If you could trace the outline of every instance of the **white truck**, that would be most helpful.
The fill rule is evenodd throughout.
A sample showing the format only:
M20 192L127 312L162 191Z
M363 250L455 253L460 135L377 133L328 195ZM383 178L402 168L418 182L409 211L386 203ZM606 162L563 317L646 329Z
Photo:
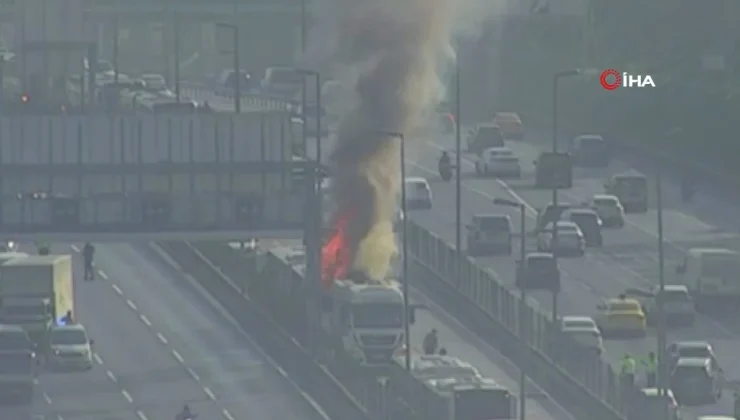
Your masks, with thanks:
M46 348L49 331L66 312L73 310L73 289L72 260L69 255L48 255L44 256L29 256L7 260L0 267L0 323L20 325L24 327L32 340L41 348Z
M417 399L405 403L423 409L422 417L450 420L481 419L502 420L513 420L517 418L517 398L504 387L492 379L483 377L475 367L455 357L438 355L423 355L411 353L411 380L405 369L405 354L398 355L394 358L396 365L392 372L391 380L396 385L402 387L402 394Z
M388 365L392 360L393 354L403 345L404 329L404 296L397 283L393 281L376 282L368 281L358 274L354 273L347 279L335 280L330 290L325 292L322 308L321 323L323 330L350 355L361 363L368 365ZM305 251L302 246L294 247L277 246L270 249L268 266L274 279L271 283L285 295L286 302L291 302L291 306L301 305L304 298ZM419 305L409 305L409 322L414 323L414 311Z
M675 283L686 286L694 299L698 310L707 310L734 309L740 302L740 252L724 248L690 248L683 261L676 269L677 277Z

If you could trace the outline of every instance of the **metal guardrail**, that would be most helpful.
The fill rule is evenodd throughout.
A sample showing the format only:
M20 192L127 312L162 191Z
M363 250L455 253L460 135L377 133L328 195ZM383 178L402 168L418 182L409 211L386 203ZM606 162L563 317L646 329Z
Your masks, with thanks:
M189 82L181 82L181 90L183 95L199 103L207 101L214 109L228 111L233 111L234 99L234 93L233 89L221 88L215 88L206 84ZM291 101L255 92L244 93L241 98L241 104L244 111L255 110L286 111L292 109L295 105Z
M453 246L410 220L408 227L411 277L442 286L441 293L459 307L464 307L476 325L494 324L506 337L497 334L497 340L507 340L498 344L502 352L518 364L525 363L533 380L570 410L574 405L592 418L609 419L626 419L635 405L631 400L638 392L632 385L624 385L609 364L593 353L589 353L569 337L563 334L548 314L521 301L519 293L496 277L493 272L477 265L473 259L466 257L461 263L461 277L457 275L458 256Z

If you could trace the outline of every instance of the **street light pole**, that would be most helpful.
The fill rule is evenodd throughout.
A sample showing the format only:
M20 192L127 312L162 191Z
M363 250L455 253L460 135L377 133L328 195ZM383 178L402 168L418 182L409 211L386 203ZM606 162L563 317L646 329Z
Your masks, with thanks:
M305 53L307 46L307 0L300 0L301 4L300 17L301 43L301 52Z
M520 215L520 239L519 262L521 268L523 266L526 256L526 206L521 203L505 199L498 198L494 198L493 203L497 205L509 207L518 208ZM526 420L526 397L525 399L527 377L526 368L526 364L522 363L520 366L520 373L519 406L520 420ZM523 286L520 290L521 295L520 306L521 310L526 307L527 295L526 290ZM520 333L523 339L525 332L523 323L520 323Z
M225 28L231 30L233 35L233 56L234 64L233 62L234 70L234 109L235 113L241 113L241 83L240 54L240 45L239 41L240 35L239 27L237 23L220 22L216 24L217 28ZM235 2L234 7L234 13L236 17L237 8Z
M407 214L406 193L405 147L404 134L399 132L385 131L380 131L379 134L388 136L398 138L400 142L400 149L399 158L401 185L401 210L404 215L402 222L402 260L403 294L405 353L405 364L406 370L411 370L411 351L410 328L409 276L408 275L408 217L404 216Z
M322 150L321 123L322 115L321 92L321 76L318 71L305 69L296 69L296 71L304 76L302 83L302 102L301 117L303 121L304 131L307 123L306 114L307 97L305 76L310 76L315 77L315 84L316 98L315 102L316 122L316 160L319 165L322 159Z
M118 15L114 16L113 27L114 34L113 45L113 52L114 82L117 84L119 81L119 32L120 34L119 25L119 20Z
M558 153L558 91L559 81L563 78L579 75L581 71L577 69L571 69L557 72L553 75L552 92L552 119L552 154ZM558 252L558 217L553 223L553 232L551 248L553 256L557 264ZM558 297L559 291L553 288L552 297L552 321L557 323L558 315ZM552 188L552 204L556 209L558 205L558 188Z
M172 11L173 25L173 33L174 37L173 41L174 53L174 73L175 91L176 101L179 103L181 100L180 77L180 30L179 17L176 11Z
M462 204L461 165L462 161L461 156L461 90L459 57L456 58L455 85L455 144L456 156L455 160L456 178L455 190L456 192L455 199L456 211L455 246L457 256L456 273L456 281L459 284L461 278L463 257L462 252Z

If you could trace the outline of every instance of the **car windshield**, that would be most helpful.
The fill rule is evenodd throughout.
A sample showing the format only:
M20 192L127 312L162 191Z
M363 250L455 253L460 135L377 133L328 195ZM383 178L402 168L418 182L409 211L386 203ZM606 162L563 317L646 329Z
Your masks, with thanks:
M84 332L80 330L68 330L62 329L53 331L50 336L50 343L58 345L79 345L86 344L88 340Z
M163 76L152 75L142 76L142 78L146 84L149 89L166 89L166 83Z
M31 343L26 333L22 332L4 332L0 334L0 351L7 350L26 350L31 348Z
M708 371L704 367L694 366L677 366L674 371L672 377L676 382L691 381L708 381L710 378Z
M536 271L541 272L552 271L557 270L557 266L554 258L546 257L531 257L526 260L527 262L527 268Z
M30 352L17 353L3 354L0 358L0 374L16 375L27 374L31 371L33 359Z
M594 199L594 205L602 207L615 207L617 203L617 200L613 198L598 198Z
M565 327L570 328L590 328L594 327L594 323L592 320L582 319L569 319L564 321L564 323Z
M637 311L639 307L637 303L631 302L613 302L609 304L609 308L611 311L622 312L628 312Z
M602 138L592 137L585 137L580 139L579 144L579 148L588 151L602 151L605 147L605 143Z
M617 190L626 191L637 193L641 193L647 190L647 182L646 178L637 176L635 177L618 177L615 182Z
M353 324L355 328L400 328L403 324L403 306L399 304L385 303L369 303L367 304L357 304L352 306L352 312Z
M679 358L711 358L711 352L708 347L690 346L692 347L679 347L678 354Z
M559 223L557 225L558 234L578 234L578 227L571 224ZM545 231L550 232L554 231L554 226L551 222L545 229Z
M740 258L734 255L716 255L706 254L702 256L702 276L724 279L734 279L740 271Z
M598 218L595 214L589 213L572 213L570 216L570 220L576 223L580 226L594 227L598 225Z
M658 292L658 298L663 300L665 302L688 302L691 300L690 297L686 291L674 290L664 290L662 293Z

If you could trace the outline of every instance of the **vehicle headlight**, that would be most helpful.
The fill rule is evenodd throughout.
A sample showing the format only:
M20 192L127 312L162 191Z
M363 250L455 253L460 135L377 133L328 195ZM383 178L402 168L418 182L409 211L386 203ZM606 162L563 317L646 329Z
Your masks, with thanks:
M60 350L56 349L53 350L53 351L56 356L57 354L57 356L61 354Z

